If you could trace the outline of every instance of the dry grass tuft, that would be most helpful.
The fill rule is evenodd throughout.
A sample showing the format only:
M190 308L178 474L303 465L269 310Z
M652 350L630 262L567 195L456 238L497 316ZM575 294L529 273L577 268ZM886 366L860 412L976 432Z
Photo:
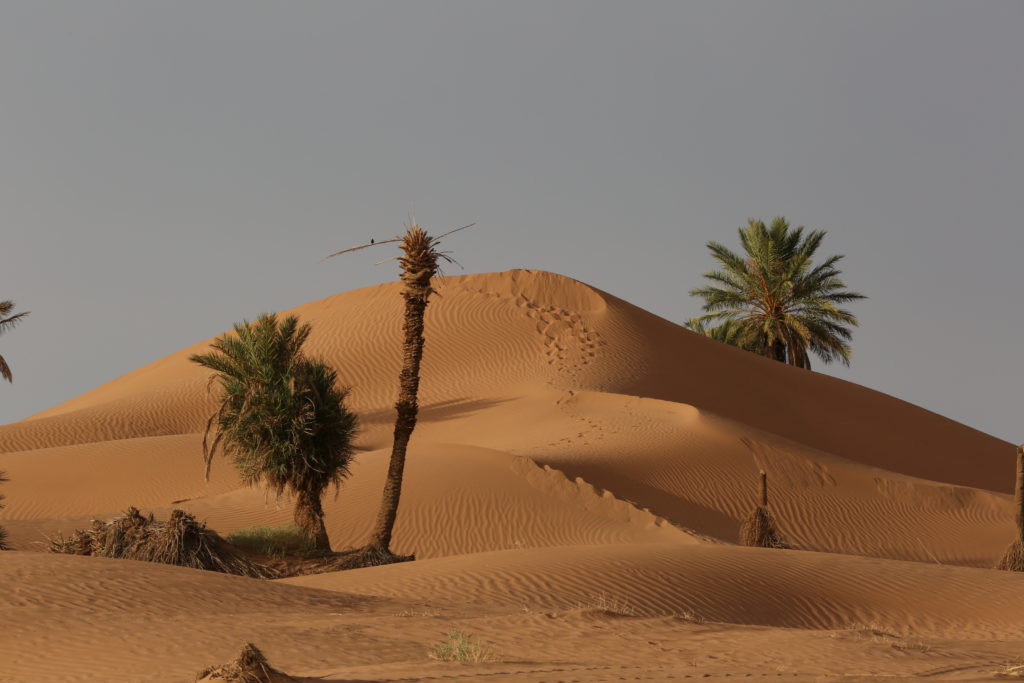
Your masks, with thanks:
M427 655L431 658L439 661L450 662L454 661L468 663L478 663L498 661L498 657L493 653L493 647L478 640L474 640L467 634L455 628L451 628L447 634L447 641L435 644Z
M272 571L249 560L217 534L196 520L194 516L181 510L173 510L167 522L157 522L152 515L144 516L135 507L130 507L123 517L105 523L97 520L89 530L77 530L68 538L58 537L50 541L49 552L126 559L161 563L258 578L269 578Z
M253 643L247 643L243 648L239 657L235 661L225 665L210 667L198 673L195 681L205 681L220 680L238 683L286 683L298 680L273 668L259 649Z
M640 616L637 611L628 601L610 597L603 593L601 593L586 602L579 602L575 605L574 609L585 611L594 611L602 613L606 615L629 617Z

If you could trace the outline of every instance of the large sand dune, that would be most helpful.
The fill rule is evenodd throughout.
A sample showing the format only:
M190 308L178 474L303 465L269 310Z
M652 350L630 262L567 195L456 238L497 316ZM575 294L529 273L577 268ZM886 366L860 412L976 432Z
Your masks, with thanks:
M26 420L0 428L0 468L10 476L0 517L17 552L0 555L0 620L0 680L181 680L194 670L228 659L244 640L266 640L272 661L291 671L343 681L454 675L457 670L424 657L428 644L456 618L506 649L505 663L475 665L492 680L558 680L615 680L619 673L659 680L685 674L754 672L756 656L703 659L708 647L781 647L773 665L808 676L879 672L981 676L1023 642L1021 577L988 570L1013 536L1013 446L892 397L824 375L791 368L706 339L587 285L548 272L512 272L445 278L428 310L419 425L412 442L394 547L418 555L417 563L287 580L296 587L143 564L41 555L46 539L134 505L163 517L176 506L191 511L224 534L245 526L286 524L291 518L291 502L241 485L226 459L215 461L209 483L202 478L201 433L213 408L207 372L187 360L210 344L205 340ZM356 464L342 491L325 499L328 530L337 549L364 541L374 519L387 462L400 353L398 284L388 284L329 297L288 310L315 326L307 349L336 366L363 424ZM771 505L795 552L736 548L739 520L752 508L758 469L769 472ZM629 605L630 624L585 606ZM826 661L792 669L822 647L833 653ZM689 611L720 624L712 628L676 618ZM637 629L664 646L656 656L638 641ZM81 661L96 646L103 655Z

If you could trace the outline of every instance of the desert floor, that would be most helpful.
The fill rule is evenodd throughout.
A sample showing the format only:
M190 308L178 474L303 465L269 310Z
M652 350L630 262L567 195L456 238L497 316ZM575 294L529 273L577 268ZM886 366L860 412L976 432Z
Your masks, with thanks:
M201 669L233 659L246 641L259 645L274 666L294 676L333 681L397 681L476 678L489 681L657 681L696 678L795 680L941 679L984 680L1024 672L1024 575L989 569L1013 538L1014 446L889 396L820 374L799 370L702 338L597 289L553 273L522 271L445 278L427 311L420 421L412 440L393 548L418 557L411 563L268 582L156 564L45 553L46 538L117 516L131 504L164 519L173 508L187 509L224 536L242 527L290 523L291 501L241 485L228 460L217 460L207 483L201 453L202 431L214 405L205 371L187 360L210 344L207 339L28 419L0 428L0 470L8 474L0 520L15 551L0 554L0 681L189 681ZM307 349L336 366L363 424L354 472L338 494L325 498L328 530L336 550L365 542L376 513L388 458L400 353L401 298L396 283L340 294L290 310L315 327ZM772 511L795 551L738 547L739 522L756 504L758 470L768 471ZM427 652L455 627L492 646L494 662L435 662Z

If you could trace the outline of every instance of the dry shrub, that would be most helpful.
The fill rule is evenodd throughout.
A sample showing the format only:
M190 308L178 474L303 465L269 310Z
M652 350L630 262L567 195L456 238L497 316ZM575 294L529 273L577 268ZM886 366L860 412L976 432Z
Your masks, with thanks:
M225 665L209 667L198 673L195 681L207 681L220 680L238 683L285 683L298 680L273 668L259 649L253 643L247 643L243 648L240 655L235 661Z
M270 570L249 560L203 523L199 523L194 516L181 510L173 510L167 522L156 521L152 514L144 517L135 507L130 507L124 516L108 522L94 521L91 529L76 531L66 539L60 536L50 542L49 552L147 561L259 578L269 578Z

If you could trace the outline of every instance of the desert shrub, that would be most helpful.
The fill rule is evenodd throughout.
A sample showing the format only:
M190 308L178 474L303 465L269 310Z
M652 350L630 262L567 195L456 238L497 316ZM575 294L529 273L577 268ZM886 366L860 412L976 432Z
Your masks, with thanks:
M152 514L144 517L135 507L129 507L124 516L108 522L95 521L90 529L76 531L66 539L60 536L50 541L49 552L148 561L266 579L271 574L270 570L250 561L216 533L197 521L194 516L181 510L173 510L167 522L156 521Z
M431 658L440 661L449 662L453 661L471 663L476 663L496 661L492 646L484 643L478 639L474 640L467 634L456 628L451 628L447 634L447 640L434 645L429 654Z
M239 530L229 535L227 539L229 543L241 549L257 554L276 559L280 559L285 556L311 557L316 553L316 547L312 540L295 524L278 527L250 527Z

